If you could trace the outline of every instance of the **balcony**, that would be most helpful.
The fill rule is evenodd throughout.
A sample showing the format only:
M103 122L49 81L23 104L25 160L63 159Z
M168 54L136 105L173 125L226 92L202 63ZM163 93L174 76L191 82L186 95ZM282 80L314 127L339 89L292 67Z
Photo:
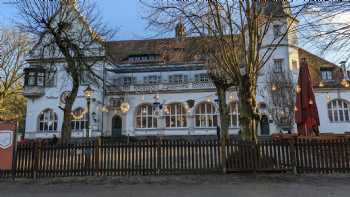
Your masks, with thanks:
M23 96L31 98L44 96L45 92L45 88L44 90L45 84L45 72L46 72L44 68L40 66L36 65L35 65L24 69L25 77L24 83L24 87Z
M109 93L132 92L156 92L177 91L196 90L200 90L215 89L215 87L213 83L209 82L200 82L190 81L192 82L180 83L178 84L174 83L170 83L150 84L139 84L139 83L128 85L123 85L117 84L111 85L107 88Z
M44 96L45 92L45 91L44 87L40 86L24 86L23 96L24 95L26 97L32 98L33 97L39 97Z

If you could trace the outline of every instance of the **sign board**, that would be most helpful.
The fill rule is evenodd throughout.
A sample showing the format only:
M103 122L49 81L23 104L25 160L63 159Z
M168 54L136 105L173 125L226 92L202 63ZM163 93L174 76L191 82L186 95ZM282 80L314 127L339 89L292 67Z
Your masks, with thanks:
M4 130L0 132L0 148L2 149L6 149L12 146L13 142L13 131L7 130L9 131Z
M13 153L15 145L15 134L16 126L12 124L0 123L0 170L10 170L12 169L13 157Z

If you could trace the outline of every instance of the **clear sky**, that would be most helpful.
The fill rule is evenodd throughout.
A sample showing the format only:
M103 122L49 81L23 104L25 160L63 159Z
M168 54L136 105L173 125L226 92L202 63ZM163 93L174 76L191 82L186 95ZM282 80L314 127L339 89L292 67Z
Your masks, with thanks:
M117 28L117 33L115 39L138 39L154 37L155 33L146 30L147 21L143 20L144 12L141 5L138 0L92 0L97 2L98 9L102 15L104 21L113 28ZM13 5L9 4L9 0L0 0L0 25L11 25L15 19L16 11L13 7Z
M110 27L115 28L118 30L114 39L116 40L137 39L142 39L153 38L157 36L157 33L152 31L146 30L147 25L147 21L142 18L145 14L145 10L139 0L92 0L97 2L98 9L102 16L103 21L107 23ZM7 3L11 0L0 0L0 25L12 25L16 17L16 11L11 4ZM339 63L341 59L345 57L335 55L335 53L330 52L323 55L326 59L335 63ZM312 52L317 53L312 49L308 49Z

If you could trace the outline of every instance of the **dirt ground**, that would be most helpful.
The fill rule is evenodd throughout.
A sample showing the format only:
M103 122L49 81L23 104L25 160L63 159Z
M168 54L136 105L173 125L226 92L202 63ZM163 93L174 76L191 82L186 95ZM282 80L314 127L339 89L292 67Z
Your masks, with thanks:
M203 176L195 175L190 176L146 177L97 177L65 178L43 179L35 181L29 180L16 180L16 182L0 180L0 197L81 197L108 197L112 196L133 197L139 196L146 197L217 197L225 196L244 197L310 197L346 197L350 196L350 175L305 175L301 176L287 175L274 175L260 174L256 175L250 174L232 174L230 175L207 175Z

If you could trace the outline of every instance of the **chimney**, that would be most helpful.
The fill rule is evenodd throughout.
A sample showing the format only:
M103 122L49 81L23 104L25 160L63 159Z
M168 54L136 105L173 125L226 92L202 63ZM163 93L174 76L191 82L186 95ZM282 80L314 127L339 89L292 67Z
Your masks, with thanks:
M62 3L66 5L70 5L75 6L77 5L77 0L61 0L61 4Z
M346 65L346 61L341 61L340 63L343 73L344 78L345 80L349 80L349 77L347 71Z
M186 30L184 24L183 25L182 20L180 17L180 20L178 24L176 25L175 30L175 38L179 41L183 40L184 37L186 37Z

